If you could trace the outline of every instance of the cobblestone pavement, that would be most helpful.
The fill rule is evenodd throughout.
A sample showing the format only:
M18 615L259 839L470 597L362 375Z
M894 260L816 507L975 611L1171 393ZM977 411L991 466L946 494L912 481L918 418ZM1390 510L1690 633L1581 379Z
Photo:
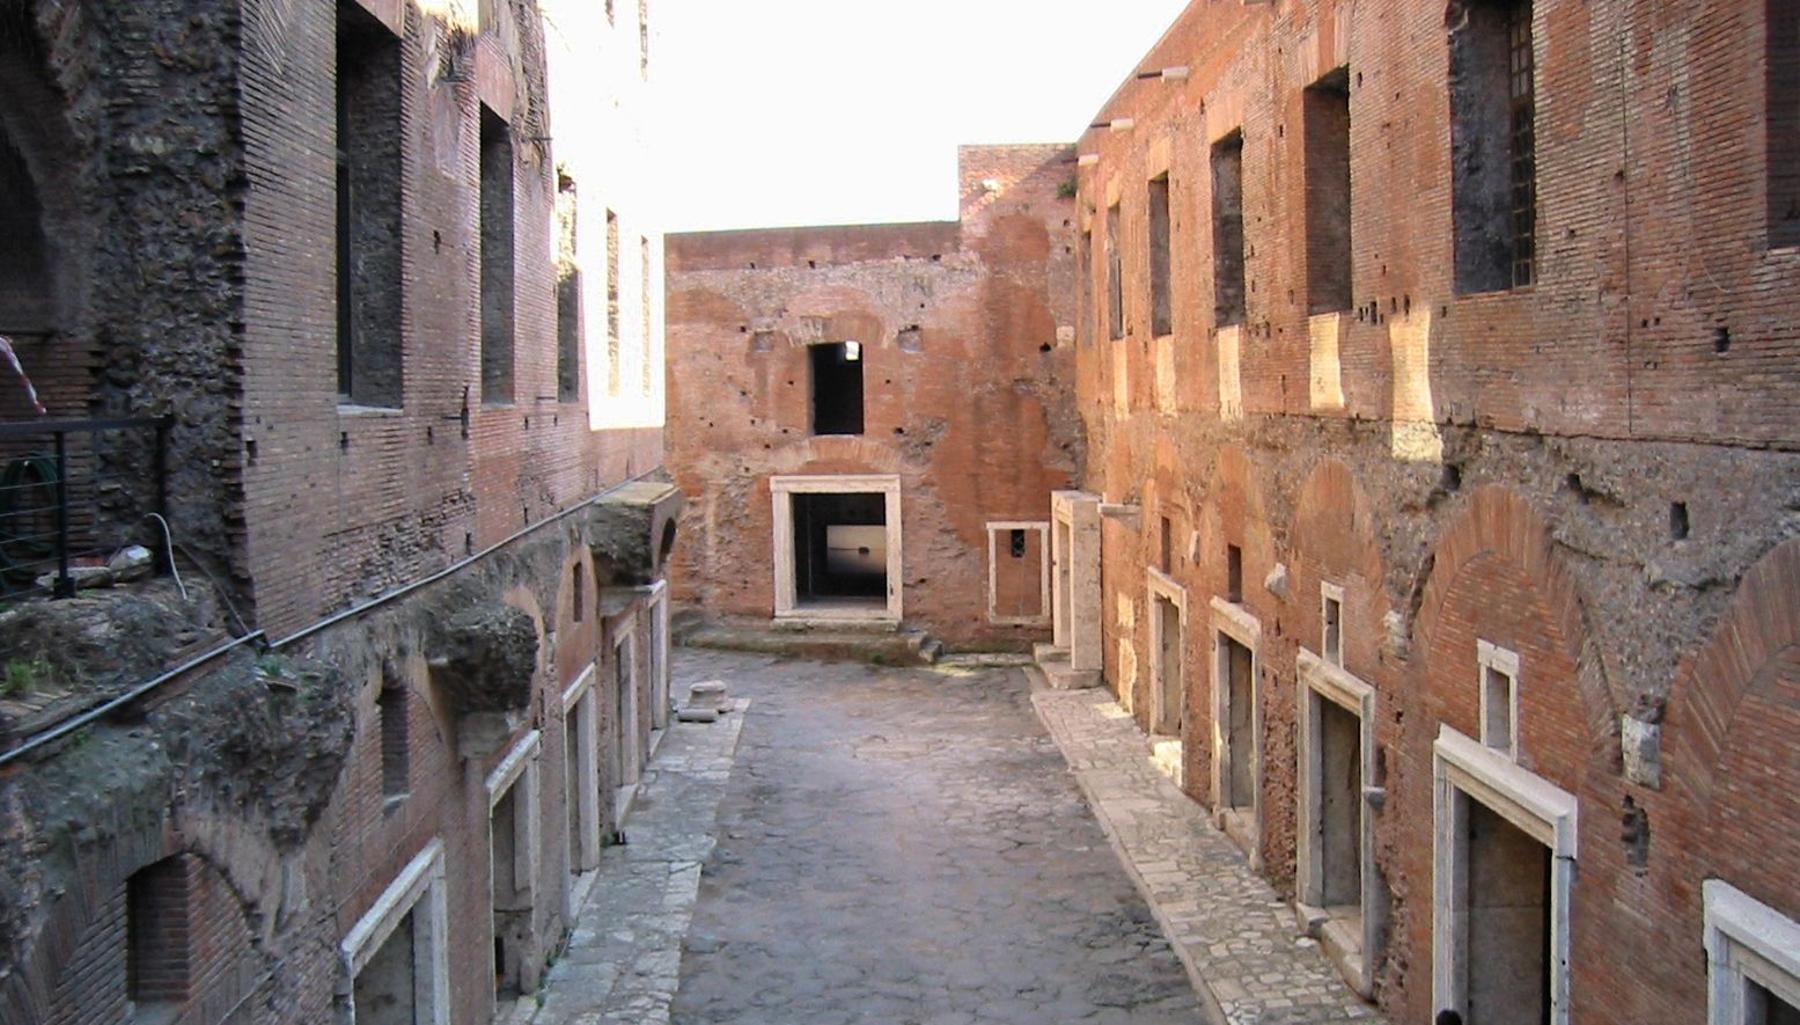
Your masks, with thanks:
M630 843L606 848L565 951L546 976L532 1025L663 1025L669 1021L669 1005L677 984L682 947L699 887L702 864L713 849L716 812L725 792L744 719L741 698L734 711L712 724L673 723L640 782L636 803L625 830Z
M1229 1025L1378 1025L1385 1020L1344 985L1313 940L1298 936L1291 908L1252 870L1236 846L1208 822L1203 811L1152 764L1145 735L1106 691L1091 690L1035 692L1031 699L1141 891L1146 894L1191 976L1210 993Z
M752 702L719 817L720 840L705 865L671 1018L678 1025L845 1025L975 1025L979 1023L1138 1025L1201 1021L1201 1009L1185 973L1076 789L1057 750L1031 712L1026 677L1015 668L879 669L863 665L790 662L740 654L681 651L675 667L683 684L716 676Z

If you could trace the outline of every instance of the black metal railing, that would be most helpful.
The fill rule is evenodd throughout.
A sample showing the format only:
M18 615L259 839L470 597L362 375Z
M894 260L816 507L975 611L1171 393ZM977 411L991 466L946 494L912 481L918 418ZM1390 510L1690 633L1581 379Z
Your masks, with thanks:
M154 553L154 568L161 569L168 561L163 531L152 516L167 516L166 455L170 417L0 422L0 600L46 592L58 598L75 594L81 576L102 573L109 559L129 544L142 544Z

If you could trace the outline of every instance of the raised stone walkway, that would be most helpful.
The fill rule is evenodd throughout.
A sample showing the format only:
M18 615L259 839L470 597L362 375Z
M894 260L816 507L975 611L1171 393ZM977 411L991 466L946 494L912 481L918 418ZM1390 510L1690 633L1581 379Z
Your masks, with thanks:
M630 843L606 848L565 952L547 974L541 990L543 1001L529 1021L534 1025L666 1025L679 977L683 943L689 931L703 864L714 848L717 811L730 777L748 702L739 701L715 723L673 723L646 769L625 831Z
M1216 1021L1236 1025L1380 1025L1386 1020L1345 986L1313 940L1298 935L1292 910L1250 866L1235 844L1209 823L1202 808L1180 791L1152 762L1148 740L1128 714L1103 689L1067 691L1035 690L1032 703L1058 747L1134 882L1149 904Z

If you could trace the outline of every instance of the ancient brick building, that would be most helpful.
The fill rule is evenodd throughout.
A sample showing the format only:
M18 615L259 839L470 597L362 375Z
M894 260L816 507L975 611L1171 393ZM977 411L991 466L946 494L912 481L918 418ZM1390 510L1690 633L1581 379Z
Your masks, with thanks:
M13 605L0 628L8 679L0 703L0 1019L6 1022L483 1023L533 987L606 843L621 829L637 774L667 719L667 599L662 578L680 498L661 475L661 239L646 211L641 140L653 59L649 5L546 0L26 0L0 5L0 323L48 410L40 419L9 372L1 390L7 419L51 427L82 417L168 417L161 447L168 538L137 504L154 453L144 437L86 427L101 483L84 531L98 544L146 543L170 559L186 580Z
M1079 144L1080 308L1074 387L1087 441L1081 490L1056 496L1056 680L1080 682L1098 672L1158 742L1172 773L1280 888L1350 981L1407 1023L1456 1008L1469 1023L1789 1022L1800 1005L1800 770L1799 549L1794 512L1800 489L1795 151L1800 144L1800 9L1791 3L1644 3L1627 0L1311 0L1275 4L1196 2L1133 71Z
M1083 453L1070 390L1074 329L1074 153L1066 147L968 147L961 152L961 216L959 222L759 230L671 236L669 248L670 467L687 498L686 535L674 576L677 600L711 616L815 623L874 622L919 624L953 645L1022 646L1046 633L1049 621L1048 492L1071 483Z

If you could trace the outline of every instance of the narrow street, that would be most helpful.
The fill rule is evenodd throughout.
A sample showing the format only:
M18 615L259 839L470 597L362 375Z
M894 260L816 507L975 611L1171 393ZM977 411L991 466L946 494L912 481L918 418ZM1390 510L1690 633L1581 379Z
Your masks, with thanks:
M1189 980L1085 805L1058 751L1031 710L1027 680L1019 669L888 669L681 650L675 663L678 695L701 680L725 680L733 698L748 701L733 767L717 809L716 844L704 863L668 1014L681 1025L1057 1023L1160 1025L1203 1020ZM681 865L643 873L664 833L656 825L631 829L631 845L610 850L599 891L582 916L570 956L552 972L539 1024L661 1019L661 1000L627 977L596 989L583 944L603 944L609 931L642 947L647 937L670 940L668 879L682 877ZM646 791L654 824L711 814L696 788L674 784L667 773L653 773ZM646 916L633 913L608 886L608 874L644 879ZM677 754L723 734L719 725L676 727Z

